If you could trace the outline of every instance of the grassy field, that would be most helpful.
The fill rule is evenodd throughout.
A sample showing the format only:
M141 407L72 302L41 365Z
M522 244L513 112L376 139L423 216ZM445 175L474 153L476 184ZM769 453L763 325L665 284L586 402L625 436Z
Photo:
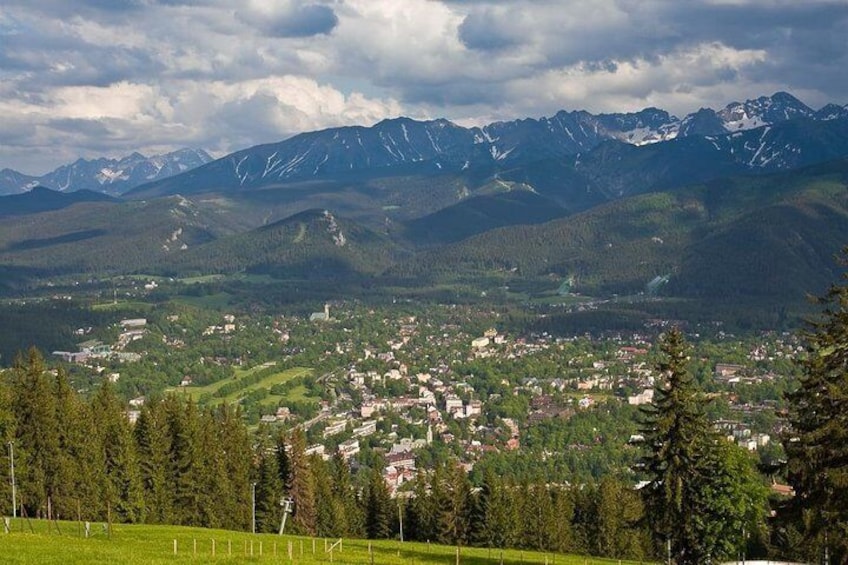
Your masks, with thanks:
M223 398L214 398L212 402L225 402L232 403L254 390L269 389L277 384L283 383L295 378L309 374L312 370L308 368L299 367L273 373L260 381L230 394ZM192 386L185 387L179 390L197 401L205 395L212 396L225 385L241 380L259 371L267 369L272 366L267 364L247 369L236 369L235 374L235 379L226 379L204 386ZM295 400L301 400L303 390L299 392L297 386L287 398ZM282 397L272 397L278 400Z
M102 524L91 524L91 537L85 539L83 526L75 522L59 522L59 530L42 520L12 520L11 533L0 533L0 560L7 564L111 564L250 563L271 564L278 563L421 564L517 565L521 564L572 565L631 564L625 561L514 550L503 551L480 548L460 548L458 558L456 547L387 540L376 541L309 538L268 534L253 535L241 532L168 526L114 525L108 536Z

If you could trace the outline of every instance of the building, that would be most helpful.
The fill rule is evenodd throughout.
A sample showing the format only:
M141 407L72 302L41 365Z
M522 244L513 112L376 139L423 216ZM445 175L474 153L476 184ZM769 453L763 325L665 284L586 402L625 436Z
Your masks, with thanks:
M479 349L485 348L489 345L490 341L490 337L479 337L472 340L471 344L472 348Z
M376 420L367 420L360 426L353 429L353 437L365 437L376 433L377 428L377 424Z
M310 321L327 321L331 320L329 309L329 304L325 304L323 312L315 312L310 315Z

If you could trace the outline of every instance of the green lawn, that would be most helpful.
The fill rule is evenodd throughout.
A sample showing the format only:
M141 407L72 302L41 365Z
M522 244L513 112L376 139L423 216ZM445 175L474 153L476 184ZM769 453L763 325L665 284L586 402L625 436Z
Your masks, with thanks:
M301 367L297 367L271 374L260 381L230 394L223 398L214 398L213 402L225 402L232 403L254 390L263 389L269 389L277 384L283 383L295 378L310 374L312 369ZM179 390L197 401L205 395L213 395L224 386L242 379L271 366L266 364L247 369L235 369L235 379L226 379L202 387L196 386L185 387ZM297 400L302 400L305 389L297 386L286 398ZM277 402L283 398L274 396ZM266 399L267 403L271 401Z
M75 522L60 522L60 533L45 521L33 520L27 522L19 519L12 521L12 533L0 533L0 554L5 564L55 564L59 565L102 564L257 563L271 563L424 564L454 564L495 565L500 564L595 565L620 563L615 560L524 551L475 548L460 548L458 561L456 547L413 542L353 540L330 540L268 534L253 535L241 532L168 526L113 525L111 535L105 533L102 524L91 524L91 538L85 538L83 526Z

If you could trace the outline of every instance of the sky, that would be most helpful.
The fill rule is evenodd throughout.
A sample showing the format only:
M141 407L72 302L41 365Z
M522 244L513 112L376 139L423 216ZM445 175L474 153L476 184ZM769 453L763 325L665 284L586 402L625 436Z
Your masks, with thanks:
M0 167L38 176L79 158L118 157L137 151L149 156L183 147L200 147L217 156L258 144L278 141L300 132L346 125L366 125L402 115L418 119L448 118L464 126L553 114L558 111L623 112L658 106L680 117L706 106L717 110L731 103L787 90L815 110L827 103L848 104L848 0L62 0L4 0L0 6Z

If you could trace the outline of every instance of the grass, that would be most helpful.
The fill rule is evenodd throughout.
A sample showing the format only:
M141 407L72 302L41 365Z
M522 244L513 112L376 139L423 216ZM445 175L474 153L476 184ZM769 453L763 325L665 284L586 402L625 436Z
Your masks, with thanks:
M525 564L595 565L619 563L631 565L635 562L536 552L462 547L457 558L457 547L392 540L369 541L365 540L331 539L284 536L170 526L128 525L113 525L111 535L107 535L102 524L91 524L91 537L85 539L83 525L75 522L59 522L59 531L45 520L12 520L11 534L0 533L0 551L5 564L52 564L65 565L88 564L151 564L248 563L271 564L279 563L418 564L518 565Z
M223 398L214 398L212 402L225 402L232 403L254 390L263 389L269 389L277 384L283 383L295 378L309 374L313 370L302 367L297 367L271 374L260 381L230 394ZM204 386L193 386L183 387L180 391L189 396L193 401L197 401L205 395L213 396L216 392L224 386L245 378L259 371L267 369L271 366L266 364L246 369L236 369L234 379L226 379ZM299 391L297 386L286 398L300 400L303 393ZM278 401L283 397L273 397Z

